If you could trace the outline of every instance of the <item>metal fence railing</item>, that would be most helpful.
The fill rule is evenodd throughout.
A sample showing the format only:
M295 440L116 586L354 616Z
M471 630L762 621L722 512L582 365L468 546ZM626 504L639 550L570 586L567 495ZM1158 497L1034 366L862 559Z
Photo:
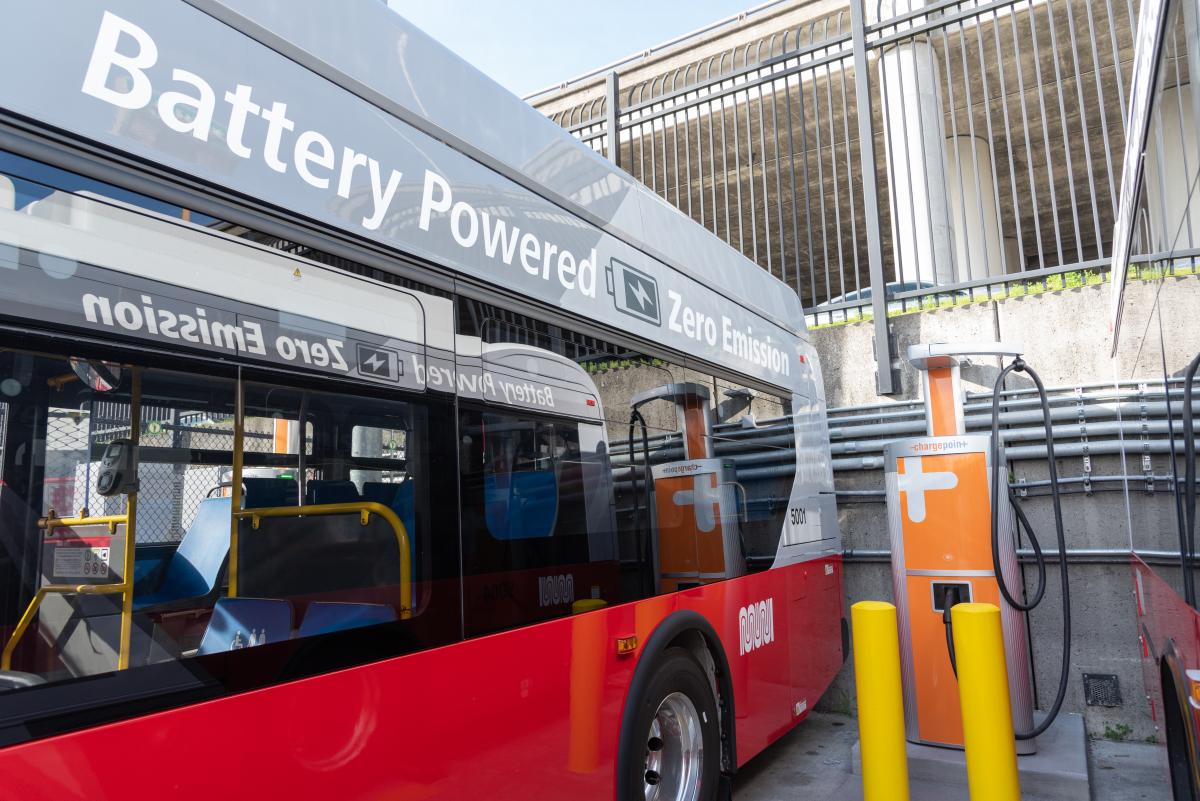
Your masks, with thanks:
M810 325L876 318L932 306L1106 281L1125 137L1123 130L1139 0L855 0L846 8L623 87L614 71L605 91L579 89L580 102L551 114L555 121L793 288L802 299ZM1188 92L1175 91L1173 114L1152 143L1144 215L1178 202L1172 176L1195 156L1196 127ZM1167 87L1187 85L1186 38L1180 30L1169 43ZM1162 250L1150 224L1134 250L1145 255ZM887 324L877 319L877 356L887 359ZM530 101L545 108L556 96L543 93ZM890 371L880 370L881 391L890 392Z

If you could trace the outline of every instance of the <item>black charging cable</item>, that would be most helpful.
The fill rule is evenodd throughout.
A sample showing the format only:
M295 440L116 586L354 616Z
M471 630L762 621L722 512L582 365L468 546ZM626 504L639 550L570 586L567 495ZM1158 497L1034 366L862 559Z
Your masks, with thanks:
M1067 554L1060 491L1048 397L1039 375L1019 357L1000 372L993 389L991 425L992 502L991 509L991 546L994 571L1000 593L1010 607L1021 612L1030 612L1043 600L1047 584L1045 560L1035 532L1021 508L1008 491L1007 470L1001 470L999 420L1001 395L1004 379L1012 372L1026 373L1034 382L1039 398L1043 416L1051 497L1058 548L1063 615L1061 672L1059 684L1054 701L1044 720L1031 731L1014 733L1017 740L1032 739L1047 731L1061 711L1069 681L1071 640L1071 612ZM1006 497L1029 535L1038 571L1038 585L1031 601L1021 602L1009 591L1001 566L999 544L999 511L1001 499ZM1003 496L1000 481L1002 472L1006 475Z
M650 467L650 451L648 441L648 424L636 407L630 414L628 434L628 449L635 535L637 540L637 547L643 568L641 578L644 596L648 597L657 594L653 572L654 562L651 551L651 539L653 506ZM645 497L646 513L646 522L643 527L639 498L637 461L635 457L634 438L635 427L640 425L643 460L642 491Z
M942 599L943 624L945 629L947 651L953 672L957 679L957 668L955 648L952 625L952 607L961 602L960 592L957 586L950 585L945 588Z

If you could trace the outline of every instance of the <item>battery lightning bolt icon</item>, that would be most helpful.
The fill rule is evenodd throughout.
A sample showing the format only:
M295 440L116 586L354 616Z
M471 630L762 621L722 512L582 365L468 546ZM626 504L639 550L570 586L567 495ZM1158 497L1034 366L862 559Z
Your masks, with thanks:
M607 292L613 299L615 307L620 311L655 325L661 325L661 320L657 282L653 277L617 259L611 259L606 271Z
M628 292L636 299L639 308L644 309L653 305L650 299L650 294L644 283L638 282L632 282L627 285Z
M356 353L358 373L364 377L396 381L402 372L397 352L386 348L380 348L357 343Z

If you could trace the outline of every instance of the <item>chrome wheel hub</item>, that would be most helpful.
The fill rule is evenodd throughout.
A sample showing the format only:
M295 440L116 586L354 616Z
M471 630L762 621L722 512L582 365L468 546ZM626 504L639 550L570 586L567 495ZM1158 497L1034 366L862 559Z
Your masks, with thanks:
M699 796L703 762L703 738L700 716L690 698L683 693L673 692L663 699L652 721L647 735L644 785L646 801L695 801Z

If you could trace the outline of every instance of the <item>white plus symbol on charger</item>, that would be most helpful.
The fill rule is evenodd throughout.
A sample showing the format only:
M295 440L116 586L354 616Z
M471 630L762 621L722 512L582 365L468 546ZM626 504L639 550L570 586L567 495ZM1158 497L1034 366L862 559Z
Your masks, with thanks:
M696 524L699 531L705 533L713 531L716 525L717 519L716 513L719 509L720 497L715 476L711 474L701 474L693 477L693 490L680 490L673 493L672 500L676 506L693 505Z
M958 476L952 472L923 472L922 457L901 457L905 472L898 475L898 489L906 494L907 500L906 508L909 519L915 523L923 522L926 516L925 492L933 490L946 490L955 488L958 483Z

